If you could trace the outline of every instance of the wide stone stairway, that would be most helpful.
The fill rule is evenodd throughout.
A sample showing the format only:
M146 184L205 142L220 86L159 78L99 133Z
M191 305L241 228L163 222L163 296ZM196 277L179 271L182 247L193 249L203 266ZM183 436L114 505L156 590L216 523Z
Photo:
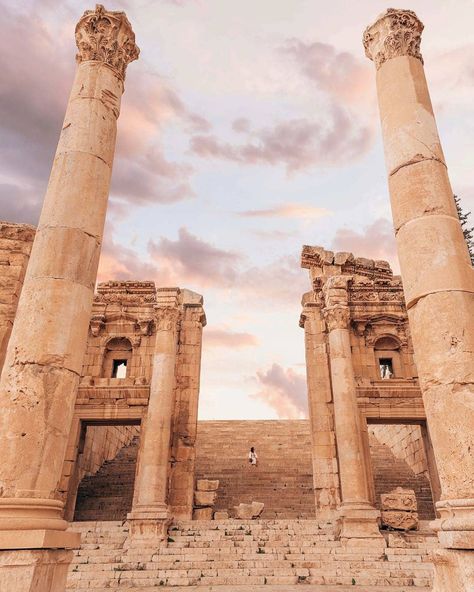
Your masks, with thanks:
M346 546L335 540L333 524L314 520L262 520L253 521L180 521L170 527L168 540L160 548L157 543L124 549L128 528L121 522L83 522L74 524L73 528L81 532L83 541L81 549L74 551L74 558L69 571L67 590L78 592L89 590L132 590L142 592L158 588L178 590L182 587L195 587L199 590L234 590L247 591L259 589L288 591L299 589L330 591L334 590L360 590L365 592L379 590L430 590L432 570L427 553L438 544L434 535L417 533L402 535L386 533L389 546L385 549L356 542Z
M309 422L305 420L274 420L240 421L230 420L226 421L199 421L196 448L196 478L218 479L220 483L215 510L230 510L241 502L261 501L265 504L263 519L282 519L315 518ZM106 461L97 474L82 479L78 493L74 520L125 520L127 513L131 508L139 441L138 437L122 449L113 460ZM400 485L414 490L418 499L420 518L426 520L435 518L429 480L423 475L416 476L407 464L393 455L390 449L371 436L370 442L377 506L381 495ZM246 458L251 445L255 447L259 457L259 466L251 467Z
M197 478L218 479L220 484L215 508L219 510L229 510L240 503L248 503L254 501L264 502L265 506L263 518L314 518L315 513L311 456L311 442L308 422L304 420L278 421L265 420L259 421L237 421L198 421L196 469ZM248 453L251 446L255 447L259 460L258 467L251 466L248 461Z

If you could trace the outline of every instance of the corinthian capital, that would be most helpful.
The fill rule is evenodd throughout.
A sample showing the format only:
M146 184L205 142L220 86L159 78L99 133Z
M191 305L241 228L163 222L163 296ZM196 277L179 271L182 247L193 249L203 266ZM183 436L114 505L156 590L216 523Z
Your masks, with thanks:
M333 305L335 306L326 307L323 311L323 315L328 327L328 330L331 331L337 329L348 329L349 325L350 317L350 311L348 306L340 305Z
M424 26L413 11L408 10L389 9L379 16L375 23L365 29L363 40L366 56L374 61L377 69L386 61L399 56L411 56L418 59L423 63L420 47L421 36Z
M94 10L86 10L76 26L75 33L76 43L79 50L76 59L79 63L83 61L101 61L115 70L123 80L125 76L125 71L128 64L139 57L139 49L135 43L135 36L125 13L120 11L107 11L102 5L98 4Z
M180 315L178 308L164 307L160 307L158 306L155 308L156 312L156 326L158 332L165 331L171 331L177 328Z

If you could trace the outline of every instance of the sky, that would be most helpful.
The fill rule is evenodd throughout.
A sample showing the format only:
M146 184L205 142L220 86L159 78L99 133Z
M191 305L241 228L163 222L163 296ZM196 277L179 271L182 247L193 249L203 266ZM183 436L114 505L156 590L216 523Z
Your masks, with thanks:
M299 267L302 244L352 252L357 256L388 260L398 272L376 100L374 65L363 55L362 32L388 5L377 0L323 2L318 0L117 0L105 8L126 11L141 50L140 59L128 66L99 274L99 281L113 279L154 280L157 286L179 286L203 294L208 323L204 331L199 418L204 419L253 419L304 418L307 412L303 329L298 328L302 293L311 290L307 272ZM3 59L0 80L0 220L37 223L75 70L74 24L94 4L76 0L1 0L0 53ZM460 195L465 211L474 210L474 111L471 105L474 87L474 0L413 0L402 8L414 9L425 25L421 47L428 81L454 192Z

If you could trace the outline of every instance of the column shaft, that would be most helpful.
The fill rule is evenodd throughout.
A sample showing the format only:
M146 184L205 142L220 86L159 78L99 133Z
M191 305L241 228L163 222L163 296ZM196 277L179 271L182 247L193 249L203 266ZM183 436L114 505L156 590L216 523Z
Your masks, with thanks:
M437 525L441 542L448 547L474 549L474 373L474 274L455 206L419 50L423 26L413 12L390 9L365 31L364 40L367 55L376 62L377 70L377 87L393 216L408 313L425 409L441 484L441 500L437 505L441 518Z
M125 13L107 13L99 6L95 11L86 12L75 31L78 37L93 19L103 22L118 21L127 32L128 48L123 50L115 32L104 25L100 31L105 38L110 33L116 53L122 50L122 69L118 70L95 55L80 63L77 69L30 259L0 382L0 445L3 460L0 466L0 530L63 530L68 526L61 516L63 505L58 499L58 488L86 342L106 210L115 145L116 125L123 88L123 75L126 64L139 55ZM25 548L46 545L44 537L24 536ZM8 546L6 534L1 545ZM85 46L82 42L79 58Z
M384 544L384 540L379 531L378 524L379 513L370 502L370 490L368 484L368 473L360 423L361 419L358 407L350 340L350 316L348 287L351 277L343 275L328 278L323 288L325 306L323 313L327 325L330 357L331 376L334 405L334 415L342 502L340 510L341 522L341 538L365 538L378 539L377 543Z
M157 328L149 402L144 427L141 434L138 469L135 484L134 506L128 517L131 523L132 534L147 534L143 531L149 526L149 521L167 520L170 516L168 506L168 489L170 461L171 434L175 402L177 333L178 310L173 308L158 309Z
M330 373L329 368L328 349L323 331L323 323L320 308L312 309L306 306L301 318L305 333L305 345L308 393L308 401L310 425L312 442L312 462L316 509L318 516L326 515L331 516L340 504L340 494L337 470L337 453L336 448ZM314 293L310 293L303 298L312 297Z

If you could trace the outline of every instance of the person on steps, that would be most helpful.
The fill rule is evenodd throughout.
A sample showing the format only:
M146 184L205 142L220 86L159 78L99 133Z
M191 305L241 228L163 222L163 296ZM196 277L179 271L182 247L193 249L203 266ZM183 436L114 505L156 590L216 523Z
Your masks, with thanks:
M251 447L248 457L249 462L252 466L256 467L258 463L258 457L254 447Z

